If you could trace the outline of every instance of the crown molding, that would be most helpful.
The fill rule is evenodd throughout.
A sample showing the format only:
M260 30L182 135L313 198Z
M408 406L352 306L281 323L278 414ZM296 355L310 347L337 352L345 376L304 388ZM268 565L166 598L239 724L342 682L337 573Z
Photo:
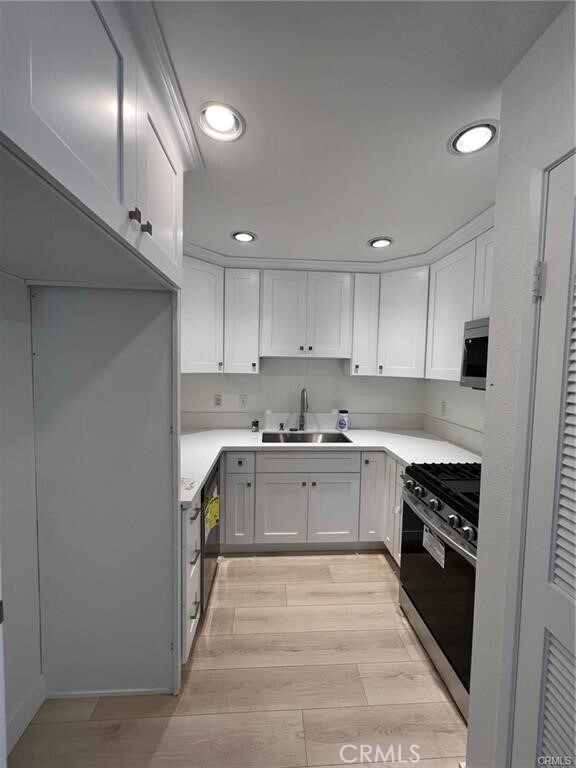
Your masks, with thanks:
M119 13L123 17L132 33L139 57L144 65L149 76L161 90L164 97L163 101L170 111L174 126L178 129L179 139L186 158L185 170L205 170L205 165L169 51L153 2L147 0L139 2L116 2Z
M392 259L374 261L330 260L305 258L289 259L270 257L263 258L230 256L184 240L184 255L224 267L248 268L296 269L322 271L371 272L387 272L412 267L428 265L447 255L494 226L494 204L433 246L427 251Z

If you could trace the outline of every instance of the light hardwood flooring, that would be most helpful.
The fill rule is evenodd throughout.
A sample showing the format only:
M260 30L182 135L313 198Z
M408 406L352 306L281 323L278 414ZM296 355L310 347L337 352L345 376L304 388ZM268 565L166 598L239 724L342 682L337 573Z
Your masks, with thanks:
M334 768L345 764L339 753L344 745L365 745L364 763L379 768L407 765L413 744L418 751L422 768L457 768L466 747L466 727L400 610L397 577L382 554L365 554L223 558L206 620L190 661L184 666L181 696L164 695L51 700L45 703L10 756L9 768L266 768L300 768L307 766ZM345 757L361 756L358 749L348 747ZM377 746L386 757L386 761L375 762Z

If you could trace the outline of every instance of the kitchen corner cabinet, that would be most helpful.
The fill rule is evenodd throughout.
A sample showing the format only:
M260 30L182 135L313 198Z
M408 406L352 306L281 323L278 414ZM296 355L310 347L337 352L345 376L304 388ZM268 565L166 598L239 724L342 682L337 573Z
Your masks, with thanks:
M362 274L354 275L353 340L350 374L360 376L375 376L377 372L377 355L380 297L380 274Z
M458 381L460 378L464 323L472 318L473 310L476 242L473 240L430 266L428 331L426 363L426 378Z
M493 277L494 257L494 228L492 228L476 238L475 255L475 266L473 312L473 319L488 317L490 313L491 294Z
M360 490L359 542L382 541L383 518L385 506L386 492L386 454L382 452L364 452L362 454Z
M325 474L310 474L309 480L308 534L307 539L308 543L319 542L337 542L358 541L359 497L359 489L360 483L358 473L327 473Z
M215 373L223 371L223 321L224 269L218 266L185 257L183 262L181 301L181 373Z
M225 269L224 337L224 373L257 374L259 371L259 333L260 311L260 274L259 270L237 269Z
M378 347L378 374L391 377L423 378L425 367L426 333L427 321L429 267L422 267L381 274L380 290L380 317Z
M225 490L225 540L227 545L246 544L254 544L254 523L255 501L254 474L248 473L241 473L239 474L227 474Z
M309 478L307 473L267 473L257 475L255 514L255 542L259 544L282 543L302 543L307 541L308 495L308 486Z
M260 355L271 357L312 357L345 358L351 356L352 294L351 275L346 273L285 271L265 270L263 274Z

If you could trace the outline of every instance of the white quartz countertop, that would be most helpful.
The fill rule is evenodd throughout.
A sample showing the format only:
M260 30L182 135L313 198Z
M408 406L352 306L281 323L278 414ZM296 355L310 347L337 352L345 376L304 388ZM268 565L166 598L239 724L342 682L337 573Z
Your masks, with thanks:
M262 432L254 433L248 430L232 429L228 430L213 430L181 434L181 476L182 480L181 497L182 502L190 501L201 488L222 452L227 450L266 451L324 451L384 450L405 464L444 462L481 462L481 457L427 432L402 430L387 431L375 430L349 430L346 434L350 439L351 443L295 444L262 442Z

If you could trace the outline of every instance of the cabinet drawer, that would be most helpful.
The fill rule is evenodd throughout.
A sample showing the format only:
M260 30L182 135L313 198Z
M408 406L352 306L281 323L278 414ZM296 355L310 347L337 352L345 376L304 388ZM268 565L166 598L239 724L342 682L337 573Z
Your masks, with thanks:
M182 547L187 550L200 549L201 533L201 508L200 497L198 496L193 505L183 512L182 521Z
M255 461L254 453L244 453L228 452L226 459L226 469L227 473L254 473Z
M183 662L187 661L195 634L199 623L201 610L201 558L198 559L194 566L187 565L187 559L183 560L183 583L182 606L182 658ZM186 553L182 553L184 558Z
M298 452L276 451L258 453L256 460L256 472L261 473L273 472L278 473L298 473L321 472L325 473L354 472L360 472L361 452L326 452L298 450Z

